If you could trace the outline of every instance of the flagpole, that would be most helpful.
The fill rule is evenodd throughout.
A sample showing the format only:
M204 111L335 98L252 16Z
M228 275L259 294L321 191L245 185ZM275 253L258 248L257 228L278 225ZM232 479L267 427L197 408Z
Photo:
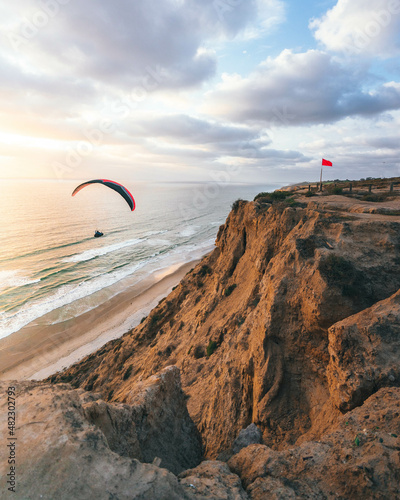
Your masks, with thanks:
M320 181L320 191L322 191L322 166L321 166Z

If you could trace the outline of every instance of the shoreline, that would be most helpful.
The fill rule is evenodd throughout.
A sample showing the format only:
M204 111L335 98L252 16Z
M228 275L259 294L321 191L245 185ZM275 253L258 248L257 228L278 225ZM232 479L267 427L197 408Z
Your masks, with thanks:
M202 259L197 259L192 261L175 265L163 270L158 271L137 284L126 289L102 304L74 318L52 325L35 325L29 326L0 340L0 380L41 380L72 365L98 349L109 341L119 337L139 324L143 316L147 315L157 304L164 297L168 295L174 286L178 284L188 271L196 265Z

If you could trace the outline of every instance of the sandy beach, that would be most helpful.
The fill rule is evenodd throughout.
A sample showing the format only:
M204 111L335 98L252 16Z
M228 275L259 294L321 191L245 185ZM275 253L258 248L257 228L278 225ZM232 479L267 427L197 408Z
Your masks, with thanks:
M140 323L141 319L149 313L151 309L177 285L186 273L196 265L198 261L193 261L180 265L176 265L164 270L155 273L138 284L120 293L103 304L75 318L52 325L41 326L37 324L29 325L21 330L0 340L0 380L19 380L34 379L41 380L73 364L98 349L108 341L119 337Z

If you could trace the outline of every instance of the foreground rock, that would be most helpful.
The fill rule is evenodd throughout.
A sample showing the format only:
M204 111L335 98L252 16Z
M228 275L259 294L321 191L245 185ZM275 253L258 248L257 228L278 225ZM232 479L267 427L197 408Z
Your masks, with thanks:
M86 418L103 432L111 449L121 455L133 457L143 462L151 462L156 458L160 459L159 465L177 474L182 471L196 465L201 461L202 455L201 439L187 411L185 398L181 388L179 371L175 366L170 366L158 374L131 387L130 394L130 404L109 404L101 400L92 401L91 392L81 396Z
M180 474L180 483L185 489L191 493L198 499L204 499L208 498L212 499L231 500L245 500L249 498L245 491L243 490L240 478L236 474L232 473L228 466L224 462L216 461L205 461L194 469L186 471Z
M16 444L16 495L5 489L5 480L1 486L8 495L1 498L77 500L93 498L104 499L176 499L193 498L180 486L176 476L158 465L163 465L177 472L199 463L201 456L200 440L193 425L188 416L179 384L179 371L171 366L135 391L136 404L131 406L107 404L97 395L75 390L65 384L57 385L39 384L31 382L20 383L14 382L0 384L1 397L0 406L2 436L8 436L7 421L7 387L15 387L17 424L15 432ZM3 480L10 471L6 443L0 449L0 474ZM156 465L141 463L136 458L149 461L154 459Z
M159 465L161 459L155 457L154 464L142 463L126 454L144 453L134 430L139 422L133 422L128 426L128 414L142 415L143 431L146 425L145 412L125 405L107 404L96 395L73 389L67 384L52 385L29 382L15 383L17 420L16 433L16 494L6 490L3 483L1 499L87 500L93 498L101 500L156 500L212 500L279 499L302 498L314 499L347 498L363 500L367 498L388 499L400 498L400 388L384 388L369 398L362 407L353 410L340 418L335 427L318 441L305 442L299 446L280 451L261 444L251 444L243 448L226 463L219 461L206 461L176 476ZM165 378L175 378L176 369L169 369L147 382L137 394L139 409L149 393L161 394L167 386ZM3 445L0 450L0 474L4 481L9 471L7 447ZM11 384L1 383L0 415L7 415L7 401L4 395ZM245 445L243 436L250 440L260 438L253 426L238 439ZM6 419L2 419L1 436L7 436ZM93 414L97 415L97 425L92 424ZM95 413L93 407L107 410ZM173 403L164 398L164 406ZM147 445L155 447L150 438ZM155 436L156 443L161 436Z
M381 390L372 396L359 408L340 418L334 429L319 441L304 443L300 446L283 451L275 451L265 445L250 445L229 460L228 464L231 470L239 475L250 498L254 500L277 499L330 499L337 498L357 500L375 499L400 499L400 388L381 389Z

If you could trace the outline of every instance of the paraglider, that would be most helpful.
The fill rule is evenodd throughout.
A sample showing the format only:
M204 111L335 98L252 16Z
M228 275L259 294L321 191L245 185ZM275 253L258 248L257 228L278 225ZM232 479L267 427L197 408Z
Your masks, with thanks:
M135 208L135 201L131 193L122 185L116 182L111 180L101 179L96 179L94 180L86 181L75 188L73 192L72 191L72 196L75 196L80 190L89 185L95 183L99 183L104 185L112 189L121 195L125 200L128 204L132 212Z
M116 182L111 180L101 179L96 179L94 180L87 181L77 186L72 193L72 196L74 196L82 189L87 186L91 184L97 183L102 184L112 189L121 195L125 200L128 204L132 212L134 210L136 205L133 197L131 193L122 185ZM93 237L97 238L103 236L103 232L96 230Z

